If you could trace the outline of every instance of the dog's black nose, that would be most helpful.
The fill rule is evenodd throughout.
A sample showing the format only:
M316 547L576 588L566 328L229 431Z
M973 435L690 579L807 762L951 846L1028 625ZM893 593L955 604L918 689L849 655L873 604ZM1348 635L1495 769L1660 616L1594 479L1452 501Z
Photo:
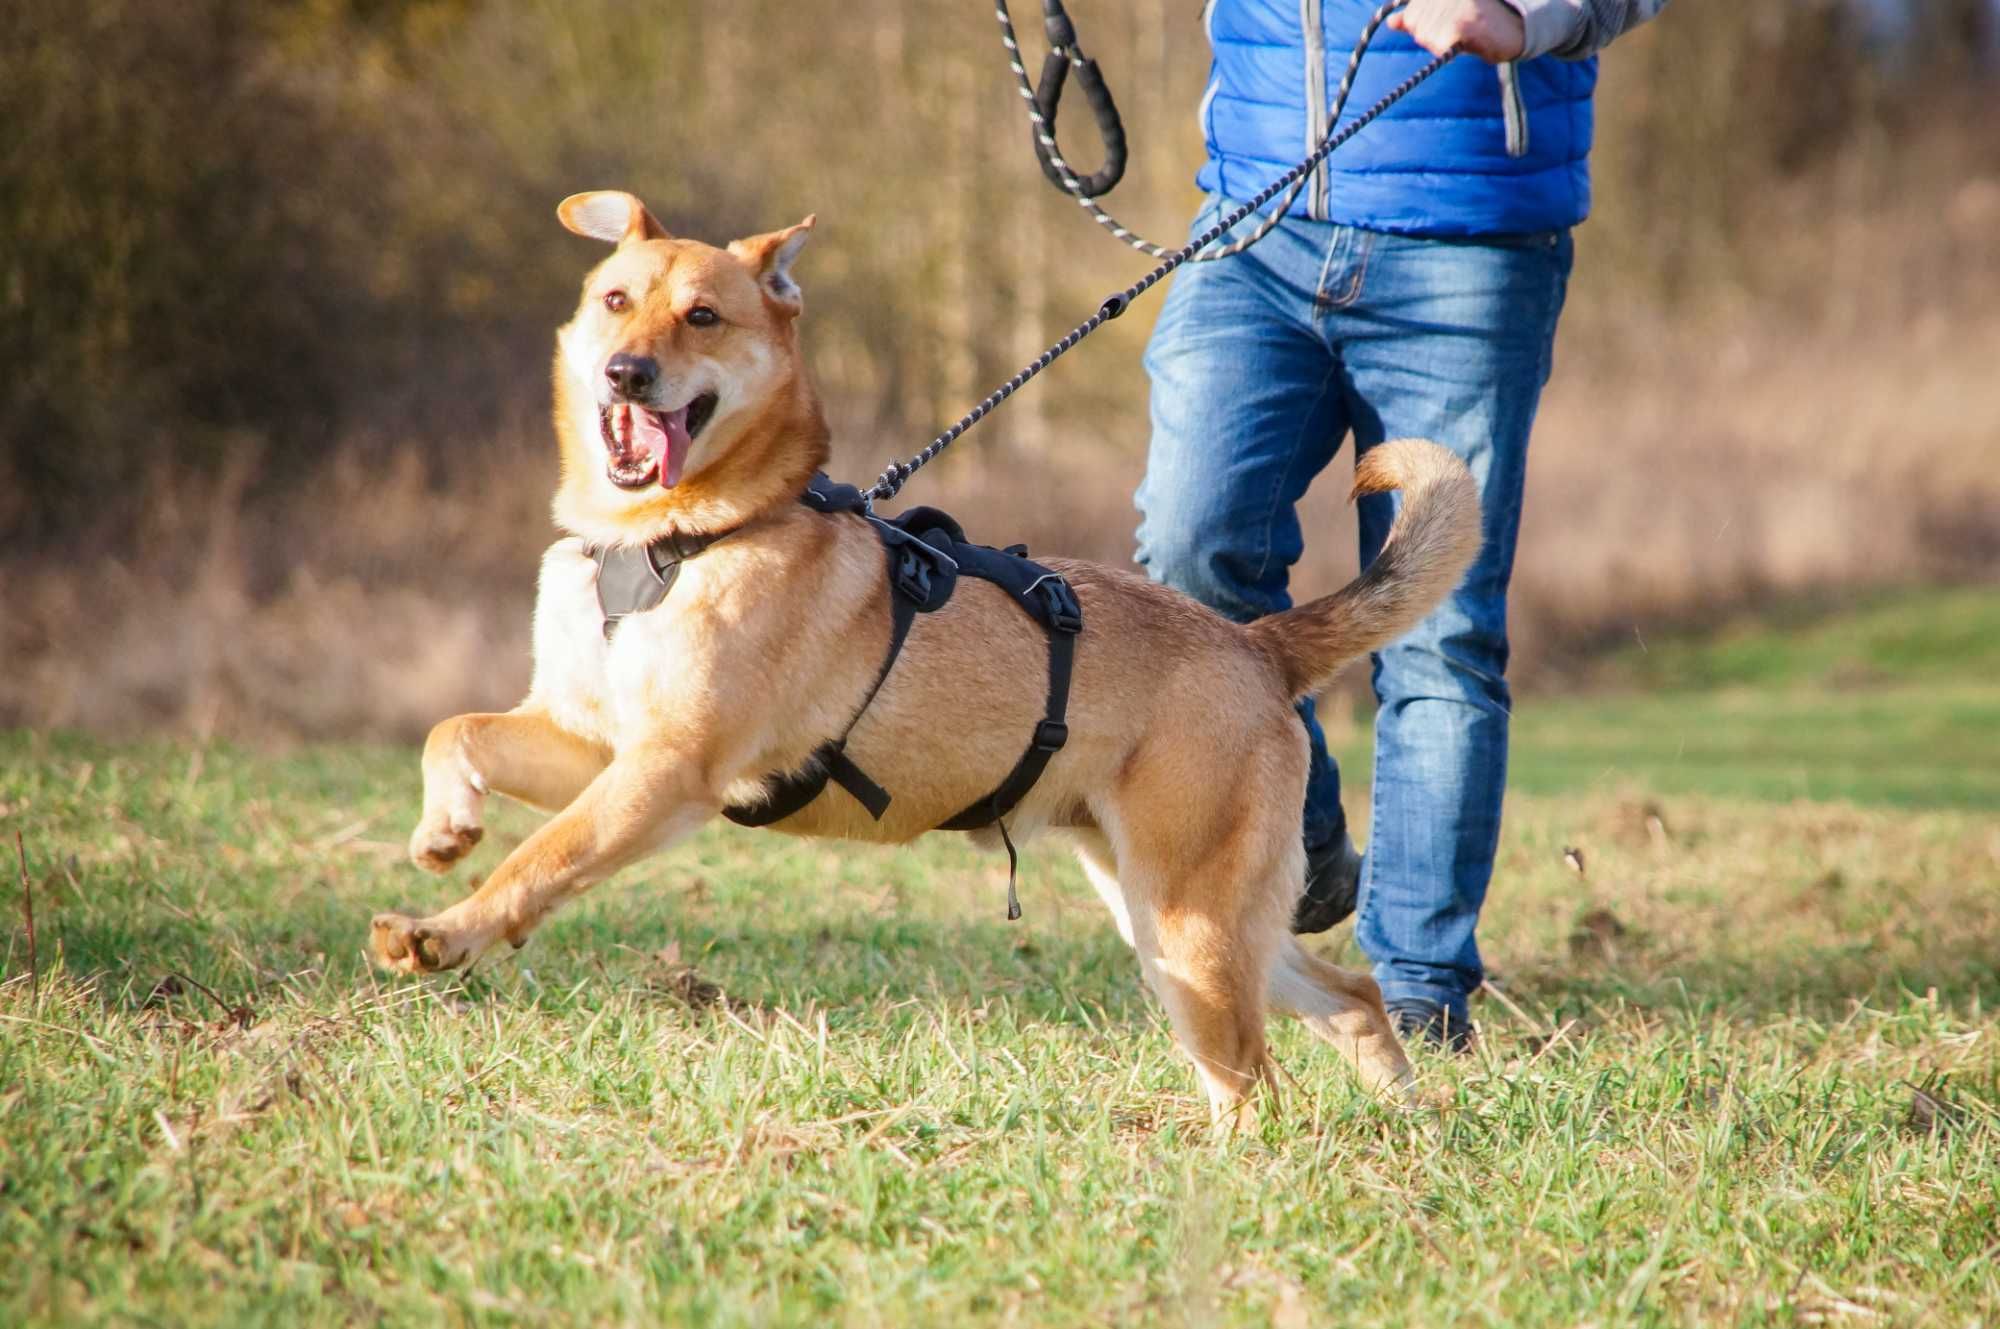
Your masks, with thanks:
M659 378L659 365L655 359L621 352L612 356L607 363L605 370L606 377L619 394L628 398L642 397L651 391Z

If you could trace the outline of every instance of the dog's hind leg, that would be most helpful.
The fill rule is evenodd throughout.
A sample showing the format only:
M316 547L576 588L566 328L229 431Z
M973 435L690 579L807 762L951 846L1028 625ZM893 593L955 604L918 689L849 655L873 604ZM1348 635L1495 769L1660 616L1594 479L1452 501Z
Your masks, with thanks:
M1076 848L1086 875L1111 914L1120 936L1137 952L1146 981L1166 1009L1178 1041L1194 1062L1210 1101L1212 1118L1217 1126L1246 1124L1250 1106L1247 1093L1259 1082L1274 1083L1261 1059L1262 1017L1259 1012L1247 1042L1242 1033L1250 1021L1239 1018L1234 977L1216 971L1190 932L1203 926L1199 921L1177 917L1163 942L1160 920L1149 905L1135 916L1128 904L1110 842L1099 832L1079 833Z
M1262 957L1220 911L1185 907L1162 910L1155 920L1159 950L1145 968L1167 1010L1180 1042L1193 1061L1209 1100L1212 1121L1220 1128L1249 1126L1255 1117L1255 1091L1261 1086L1276 1095L1275 1070L1265 1044Z
M640 857L668 846L696 829L719 809L719 798L696 774L697 762L675 754L641 751L622 754L593 779L576 799L519 845L471 896L434 917L418 920L398 914L377 914L372 924L371 949L378 962L393 970L412 973L451 969L467 963L502 938L519 947L550 910Z
M1146 979L1165 1008L1181 1046L1194 1063L1217 1128L1250 1124L1260 1088L1276 1096L1276 1079L1265 1038L1268 975L1290 904L1275 887L1281 876L1302 877L1305 857L1295 822L1304 784L1304 744L1295 717L1274 707L1268 726L1271 743L1260 732L1178 731L1171 740L1143 745L1124 762L1112 791L1092 803L1090 814L1116 856L1115 879L1088 838L1081 841L1094 880L1118 913L1107 882L1115 884Z
M1413 1078L1407 1057L1387 1018L1378 985L1372 977L1341 968L1308 952L1294 937L1284 937L1270 974L1269 993L1272 1006L1301 1020L1314 1035L1338 1049L1351 1060L1364 1086L1371 1091L1408 1090Z
M1211 951L1192 935L1207 926L1202 920L1177 916L1166 928L1148 903L1135 916L1129 905L1109 840L1094 832L1077 835L1077 851L1086 875L1109 910L1121 937L1136 950L1147 982L1166 1009L1180 1044L1196 1065L1217 1125L1234 1124L1248 1115L1247 1092L1261 1080L1269 1083L1268 1068L1261 1064L1262 1016L1259 1012L1246 1042L1243 1026L1252 1022L1239 1018L1235 976L1216 972ZM1142 902L1151 895L1141 886Z
M446 871L474 847L483 835L482 809L489 790L548 811L569 805L606 765L610 754L561 728L540 711L518 710L505 714L464 714L440 722L430 733L423 755L424 810L408 845L411 860L432 873Z
M1245 831L1195 864L1125 846L1119 858L1121 894L1128 909L1131 938L1148 981L1165 1008L1181 1046L1193 1062L1209 1101L1212 1122L1219 1128L1248 1126L1254 1118L1259 1088L1276 1095L1276 1076L1265 1041L1265 1001L1271 952L1282 926L1275 908L1260 897L1267 875L1242 870L1257 855Z

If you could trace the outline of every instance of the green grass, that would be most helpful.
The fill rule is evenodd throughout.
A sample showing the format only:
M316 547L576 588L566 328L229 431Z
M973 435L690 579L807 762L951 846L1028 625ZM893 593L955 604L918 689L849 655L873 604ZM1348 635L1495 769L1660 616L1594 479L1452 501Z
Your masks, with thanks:
M1967 588L1879 595L1851 605L1794 606L1773 618L1746 618L1709 633L1628 646L1600 663L1580 696L1526 696L1516 706L1510 787L1535 794L1609 791L1636 784L1656 792L1777 800L1843 800L1894 807L2000 808L2000 588ZM1347 768L1366 772L1371 748L1366 723L1332 735Z
M1715 630L1648 644L1638 641L1603 660L1596 681L1649 690L1681 690L1735 687L1845 691L1920 685L2000 684L2000 586L1969 586L1957 588L1871 592L1837 601L1823 597L1783 606L1763 615L1745 615Z
M389 982L370 973L358 949L372 910L443 904L460 890L399 862L418 792L412 752L333 747L279 755L0 735L0 834L19 829L32 856L41 974L30 982L24 929L11 919L0 992L0 1323L13 1324L1354 1324L1975 1324L2000 1302L2000 821L1972 805L1990 771L1957 771L1946 697L1987 698L1978 681L1941 669L1930 686L1868 689L1881 723L1855 729L1863 802L1807 803L1838 783L1811 763L1830 741L1809 724L1824 679L1757 677L1758 707L1717 694L1525 703L1514 796L1483 940L1500 994L1477 1002L1484 1046L1475 1058L1421 1064L1423 1108L1399 1112L1361 1095L1334 1053L1274 1025L1290 1088L1256 1132L1222 1143L1130 959L1074 869L1052 845L1026 856L1023 922L1003 922L1005 863L945 836L909 852L813 845L721 828L600 888L507 959L445 982ZM1664 716L1738 714L1734 741L1668 747ZM506 809L470 869L485 871L534 821ZM1778 759L1742 776L1790 733L1808 782L1790 785Z

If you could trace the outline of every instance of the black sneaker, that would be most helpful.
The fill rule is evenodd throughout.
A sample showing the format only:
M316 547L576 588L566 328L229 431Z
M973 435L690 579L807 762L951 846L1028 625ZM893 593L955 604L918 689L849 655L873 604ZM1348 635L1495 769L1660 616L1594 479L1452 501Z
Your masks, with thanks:
M1338 837L1318 847L1308 844L1305 889L1295 908L1291 929L1294 934L1310 934L1324 932L1351 916L1356 908L1363 859L1344 830Z
M1408 1048L1418 1045L1455 1054L1468 1053L1473 1047L1473 1027L1462 1019L1454 1020L1444 1008L1423 1000L1411 998L1388 1003L1386 1009L1395 1032Z

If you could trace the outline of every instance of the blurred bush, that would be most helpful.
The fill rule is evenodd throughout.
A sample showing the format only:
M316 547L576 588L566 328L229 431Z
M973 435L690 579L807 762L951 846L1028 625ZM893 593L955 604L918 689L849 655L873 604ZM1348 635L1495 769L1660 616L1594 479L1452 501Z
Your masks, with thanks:
M1856 227L1903 219L1913 205L1934 228L1959 185L2000 168L2000 138L1990 132L2000 72L1983 67L1983 25L2000 23L2000 8L1982 0L1919 0L1904 49L1884 50L1864 40L1860 15L1851 0L1786 0L1782 3L1734 4L1724 0L1679 0L1656 23L1606 56L1593 221L1585 235L1603 260L1579 293L1585 303L1662 301L1679 313L1707 301L1740 316L1750 304L1776 303L1806 328L1866 304L1871 314L1904 317L1916 303L1964 304L1970 286L1990 289L1999 256L1986 236L1953 236L1939 227L1923 244L1944 243L1928 254L1892 248L1912 236L1874 233L1883 243L1862 265L1843 264Z
M7 39L0 49L0 302L0 361L9 366L0 424L15 483L5 526L18 539L58 530L92 495L114 492L162 456L196 465L212 463L228 425L285 423L292 434L336 388L333 359L365 303L347 291L332 225L303 204L293 184L311 163L340 162L338 119L312 100L278 63L253 0L191 0L166 6L123 0L74 4L29 0L9 7Z

